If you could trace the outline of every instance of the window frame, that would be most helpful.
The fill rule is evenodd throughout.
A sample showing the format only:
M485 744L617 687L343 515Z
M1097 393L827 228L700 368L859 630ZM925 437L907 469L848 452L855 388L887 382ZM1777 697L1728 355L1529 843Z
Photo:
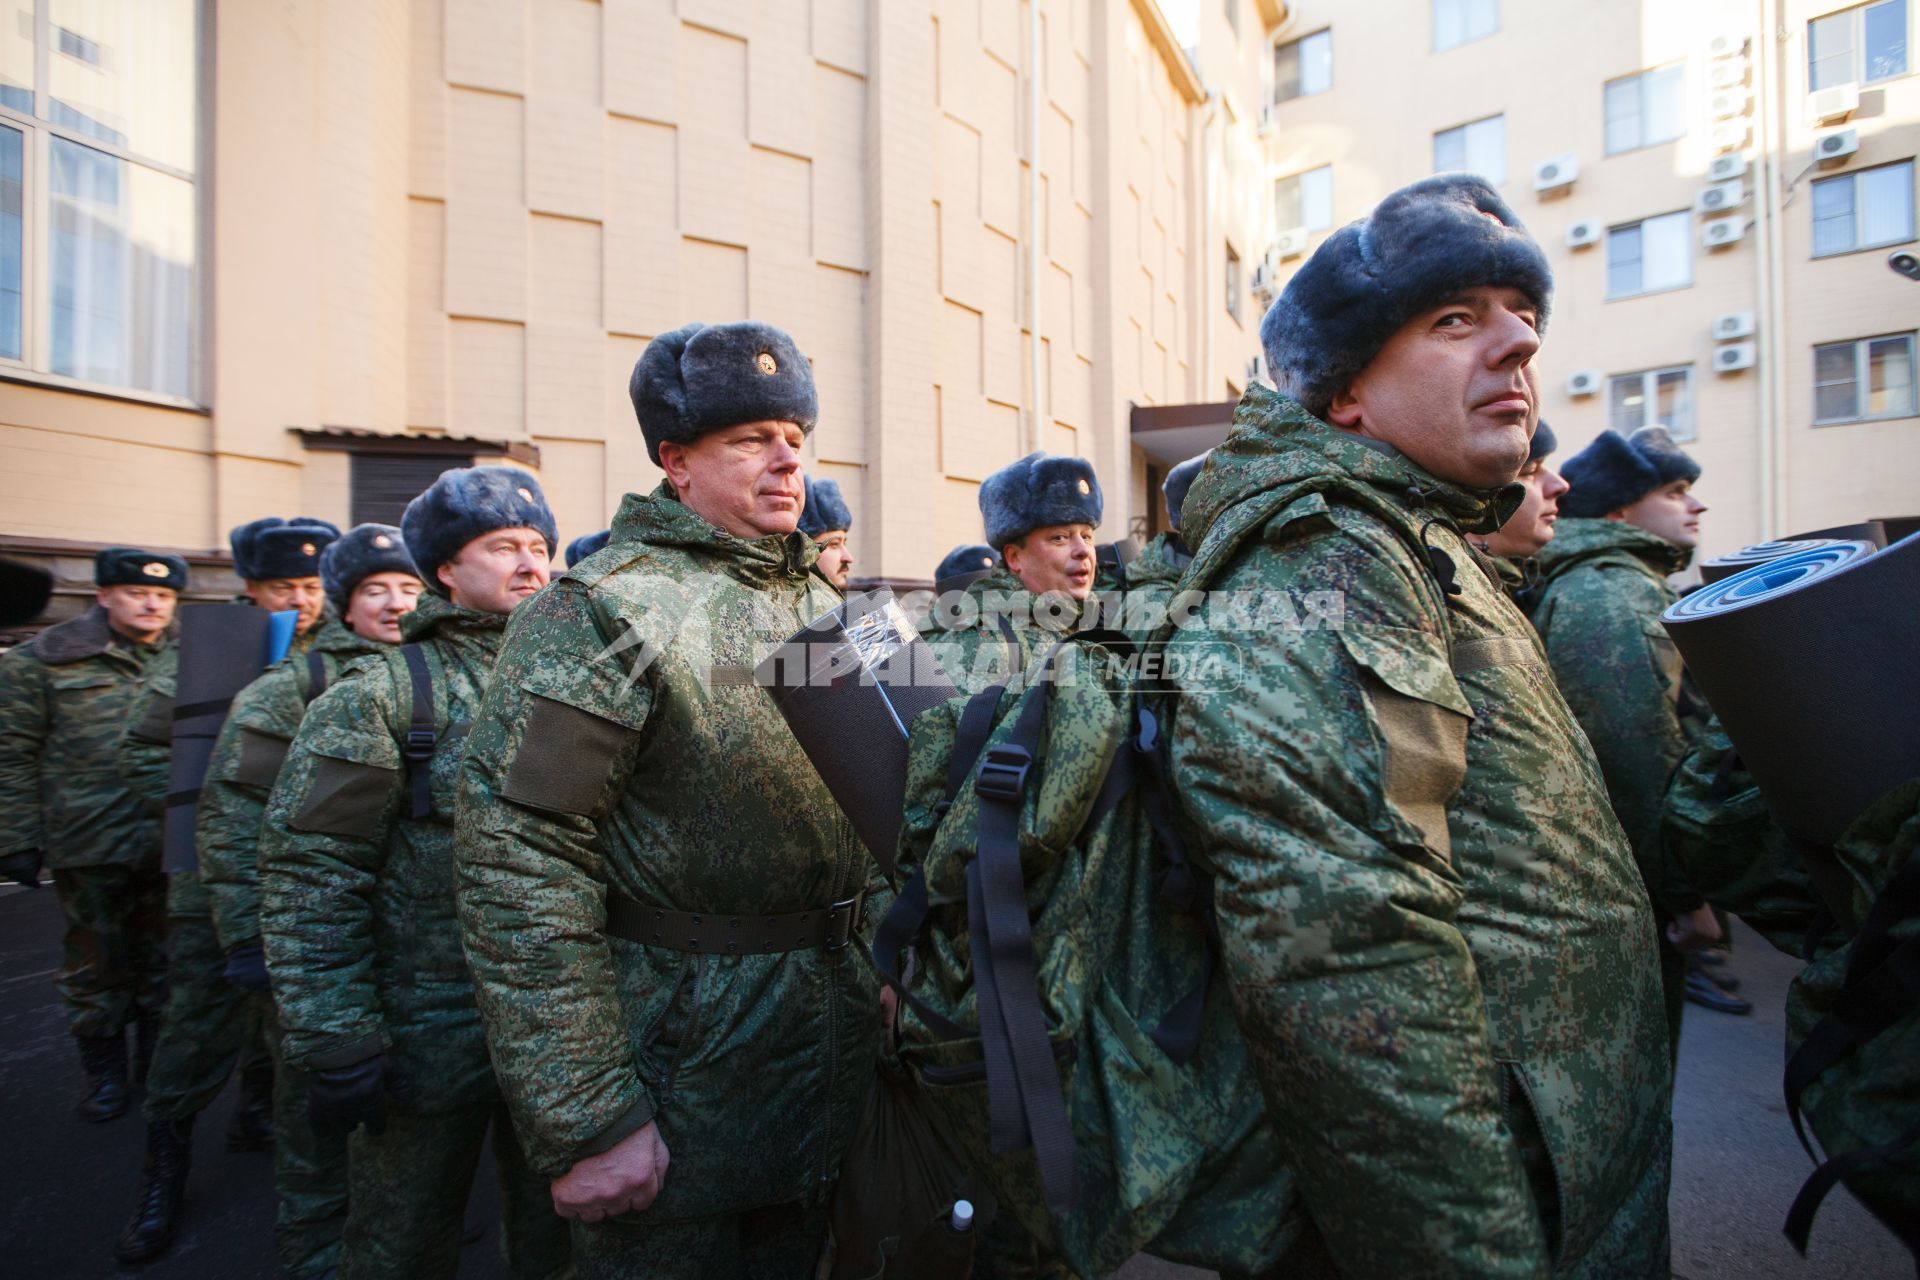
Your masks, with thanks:
M1613 157L1666 145L1685 138L1689 131L1686 104L1687 80L1687 64L1683 60L1650 67L1605 81L1602 87L1602 109L1603 157ZM1670 136L1649 141L1647 137L1647 82L1650 77L1675 71L1679 74L1681 108L1678 114L1678 132ZM1611 146L1609 138L1608 94L1616 87L1630 82L1634 84L1639 98L1639 140L1633 145L1616 149Z
M214 6L207 0L191 0L195 63L192 91L195 153L191 172L50 119L53 20L47 2L34 5L34 62L33 111L25 114L0 103L0 125L23 133L21 236L21 354L17 359L0 353L0 382L15 382L206 413L210 411L207 347L211 312L210 282L213 241L207 205L213 125L211 111ZM187 184L191 192L194 256L191 266L187 371L189 394L185 396L57 373L50 368L53 334L51 218L40 215L50 198L52 140L56 138Z
M1465 173L1481 177L1497 188L1505 186L1510 179L1505 113L1501 111L1434 131L1431 135L1430 152L1433 173ZM1496 122L1499 126L1500 152L1500 173L1498 177L1480 172L1466 164L1456 168L1444 168L1439 165L1437 154L1442 136L1458 133L1462 136L1462 161L1470 161L1470 146L1466 131L1476 126Z
M1333 209L1332 171L1333 165L1329 162L1291 173L1279 175L1273 179L1274 199L1273 206L1277 233L1298 228L1310 234L1331 229L1335 224ZM1279 225L1277 192L1280 184L1288 182L1300 183L1309 175L1322 172L1327 173L1327 217L1323 225L1316 226L1308 219L1306 194L1303 188L1300 195L1301 221L1292 227Z
M1698 440L1697 387L1692 363L1625 371L1606 378L1608 428L1627 434L1614 422L1613 397L1615 384L1630 379L1640 379L1643 402L1648 408L1640 425L1660 425L1666 428L1677 443ZM1661 377L1678 373L1683 377L1686 393L1686 425L1684 433L1675 429L1673 423L1660 420L1651 410L1657 407Z
M1649 215L1629 222L1611 225L1607 228L1605 249L1606 283L1604 301L1617 301L1656 295L1692 287L1695 283L1693 216L1692 210L1679 210ZM1678 282L1647 287L1645 283L1645 223L1664 218L1680 218L1688 229L1683 241L1687 248L1685 279ZM1631 292L1612 292L1613 240L1616 234L1630 229L1639 230L1642 238L1641 255L1641 287Z
M1481 2L1481 0L1430 0L1430 50L1435 53L1446 52L1497 35L1503 30L1500 0L1483 0L1492 8L1492 24L1490 28L1478 35L1464 35L1457 43L1440 45L1440 5L1450 3L1465 6ZM1462 27L1464 32L1465 24L1463 20Z
M1915 172L1920 169L1913 157L1863 167L1826 177L1814 179L1810 185L1808 205L1810 224L1810 260L1824 260L1911 243L1920 238L1920 217L1916 216ZM1861 220L1860 178L1866 174L1905 166L1908 171L1906 186L1906 234L1898 238L1863 243L1858 239ZM1849 247L1821 252L1818 242L1817 196L1813 193L1821 188L1845 181L1851 186L1851 219L1854 239Z
M1871 335L1856 339L1813 344L1812 349L1813 362L1811 424L1815 428L1875 422L1887 422L1920 417L1920 343L1916 343L1916 330L1907 330ZM1866 395L1871 385L1871 350L1873 343L1902 339L1905 345L1908 375L1909 401L1904 411L1876 414L1867 412ZM1854 354L1855 413L1846 417L1824 418L1819 417L1819 394L1822 384L1818 375L1820 352L1841 347L1852 347Z
M1867 11L1898 0L1862 0L1862 2L1809 17L1806 22L1806 88L1810 95L1846 82L1861 86L1886 83L1914 73L1913 22L1914 0L1906 0L1905 65L1902 70L1877 77L1868 76L1865 17ZM1848 78L1828 85L1816 85L1815 71L1819 61L1814 54L1813 28L1816 24L1839 18L1846 19L1851 39Z
M1331 26L1288 39L1273 43L1270 70L1274 77L1268 100L1276 107L1286 103L1331 92L1334 86L1331 46L1333 37ZM1282 52L1291 49L1295 51L1294 56L1297 65L1304 65L1299 47L1308 42L1323 37L1328 41L1327 65L1328 69L1327 82L1324 88L1309 91L1304 90L1284 98L1279 96L1279 83L1277 62ZM1304 81L1304 75L1296 78Z

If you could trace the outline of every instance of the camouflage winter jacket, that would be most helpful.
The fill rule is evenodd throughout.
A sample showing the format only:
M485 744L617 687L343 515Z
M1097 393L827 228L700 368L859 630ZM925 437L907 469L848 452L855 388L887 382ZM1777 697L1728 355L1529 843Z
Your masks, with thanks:
M492 1069L455 920L453 799L466 726L478 706L508 618L461 608L432 593L402 620L403 635L422 648L430 678L435 741L425 772L429 803L426 817L413 817L414 777L403 755L413 717L415 697L401 645L355 661L306 711L269 798L258 853L262 884L261 925L288 1059L307 1071L350 1065L384 1050L413 1093L409 1106L425 1114L483 1100L493 1094Z
M1149 540L1138 556L1127 567L1124 612L1121 616L1123 630L1138 642L1148 639L1165 620L1180 580L1193 557L1175 532L1164 532Z
M1217 646L1242 672L1232 692L1183 691L1170 702L1169 756L1194 854L1215 869L1224 966L1309 1211L1349 1275L1421 1275L1529 1276L1555 1274L1665 1277L1670 1081L1652 918L1592 753L1554 686L1536 639L1462 534L1497 527L1518 501L1519 487L1474 492L1435 479L1395 452L1332 429L1266 388L1252 388L1182 509L1187 534L1200 540L1185 586L1210 595L1183 639Z
M969 694L1032 667L1059 640L1081 625L1082 610L1063 595L1035 596L1002 563L969 586L964 593L965 600L937 603L922 634L955 687Z
M316 628L306 653L275 666L236 695L215 747L200 792L196 821L200 881L210 902L215 931L227 951L260 937L260 886L258 847L269 794L309 705L357 658L379 651L380 644L360 638L340 622L328 621ZM311 658L318 656L321 680L315 681Z
M739 955L682 950L608 929L609 901L696 915L720 931L733 919L818 910L868 892L867 920L883 911L874 862L751 671L759 658L841 598L812 568L818 549L802 534L743 540L707 524L662 486L650 495L626 495L606 549L583 561L516 612L460 774L458 825L460 919L502 1088L533 1168L554 1177L655 1120L673 1163L647 1219L678 1219L817 1197L831 1184L876 1063L879 1027L878 982L860 937L840 949L765 950L762 937L744 938Z
M1545 578L1531 618L1543 639L1561 691L1595 749L1614 810L1627 833L1648 894L1659 914L1675 915L1697 908L1703 901L1676 866L1671 866L1661 853L1660 823L1671 778L1701 726L1682 690L1682 660L1658 618L1677 598L1665 577L1684 569L1691 552L1628 523L1594 518L1566 518L1538 557Z
M171 635L154 646L138 644L113 634L104 609L96 606L83 615L44 630L35 639L0 656L0 855L40 848L47 869L157 863L160 849L160 812L157 800L132 789L122 765L122 741L129 723L139 714L148 687L171 679L178 657Z

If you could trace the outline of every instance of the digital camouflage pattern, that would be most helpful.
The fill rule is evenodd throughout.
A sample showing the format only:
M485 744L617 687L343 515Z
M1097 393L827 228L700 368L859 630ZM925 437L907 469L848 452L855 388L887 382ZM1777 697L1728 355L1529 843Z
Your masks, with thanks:
M1186 586L1220 593L1184 637L1240 654L1242 680L1230 693L1173 689L1169 753L1193 851L1215 870L1224 968L1307 1210L1343 1269L1352 1275L1542 1275L1666 1277L1670 1086L1651 915L1596 761L1554 685L1538 641L1462 535L1496 528L1518 503L1519 487L1474 492L1435 479L1392 450L1334 430L1275 393L1254 387L1183 505L1183 529L1201 541ZM1257 625L1257 613L1288 598L1293 627ZM1426 547L1441 559L1459 594L1446 594ZM1343 603L1332 618L1309 597L1328 591Z
M67 1011L70 1030L79 1037L116 1037L134 1020L158 1019L167 1000L168 974L166 943L165 880L156 863L148 866L91 866L54 870L52 880L66 920L63 942L63 962L55 984Z
M1193 557L1174 532L1162 532L1149 540L1136 558L1127 565L1123 626L1129 636L1138 642L1147 640L1165 621L1181 578Z
M1034 596L1001 562L965 589L964 600L938 601L922 628L922 635L955 688L969 695L1032 665L1078 625L1082 610L1064 595Z
M243 1057L257 1059L267 1056L261 1002L252 994L224 980L225 955L205 907L205 894L194 872L167 875L167 949L169 980L165 1011L148 1076L141 1114L151 1123L191 1120L217 1098Z
M707 524L663 485L650 495L626 495L606 549L576 566L517 611L462 765L458 818L460 919L502 1085L533 1168L552 1178L655 1120L672 1158L659 1198L634 1224L680 1222L789 1202L816 1205L830 1186L875 1068L880 1024L878 982L860 936L846 947L720 956L649 946L603 933L607 896L719 918L815 909L869 892L868 919L885 908L875 864L751 671L769 651L841 599L812 569L818 549L802 534L743 540ZM619 1225L578 1227L575 1243L617 1267Z

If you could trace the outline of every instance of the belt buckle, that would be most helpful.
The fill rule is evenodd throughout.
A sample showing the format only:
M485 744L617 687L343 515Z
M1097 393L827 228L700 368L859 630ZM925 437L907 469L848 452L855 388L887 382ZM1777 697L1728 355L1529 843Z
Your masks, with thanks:
M833 952L843 950L850 942L855 931L854 923L858 916L865 897L864 892L852 898L832 904L828 909L828 925L827 936L821 947L824 951Z

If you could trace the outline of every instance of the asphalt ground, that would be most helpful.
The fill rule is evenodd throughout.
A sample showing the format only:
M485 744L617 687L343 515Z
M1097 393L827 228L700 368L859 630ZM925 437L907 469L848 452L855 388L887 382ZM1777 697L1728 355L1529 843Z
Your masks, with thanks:
M237 1094L231 1086L198 1122L185 1222L172 1252L137 1270L115 1265L112 1242L132 1203L144 1142L136 1100L125 1119L103 1125L83 1124L71 1112L83 1081L52 983L60 958L60 913L51 888L34 891L0 888L0 1280L139 1276L146 1280L268 1280L277 1275L270 1235L273 1201L270 1155L227 1153L222 1137ZM1778 1231L1786 1209L1812 1165L1793 1137L1780 1096L1784 992L1798 965L1738 925L1734 969L1757 1010L1747 1018L1688 1008L1676 1098L1676 1166L1672 1201L1675 1275L1690 1280L1902 1280L1915 1274L1912 1258L1842 1189L1833 1193L1819 1216L1807 1260L1799 1257ZM467 1221L488 1228L462 1255L461 1280L492 1280L505 1274L497 1254L495 1195L487 1157L476 1181ZM1207 1274L1140 1257L1121 1270L1116 1280L1202 1280Z

